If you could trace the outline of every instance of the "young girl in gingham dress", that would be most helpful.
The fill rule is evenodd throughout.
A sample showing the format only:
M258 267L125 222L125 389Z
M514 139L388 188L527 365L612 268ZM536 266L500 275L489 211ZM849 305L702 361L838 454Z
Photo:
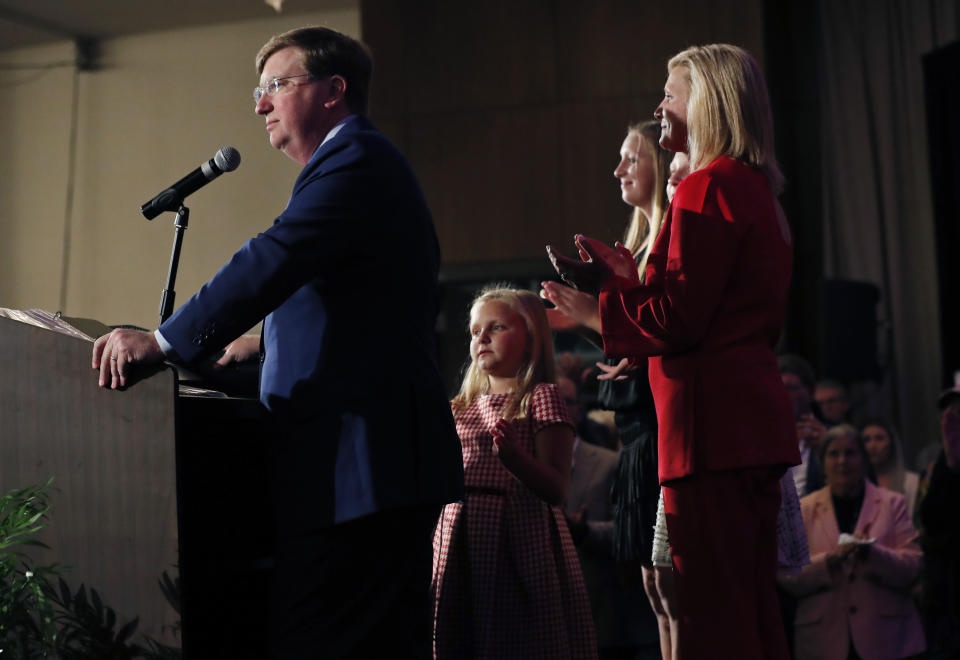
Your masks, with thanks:
M596 658L596 645L592 619L578 559L560 507L569 483L574 432L555 384L552 340L542 301L532 292L500 288L484 291L471 306L471 361L461 389L452 405L463 451L466 491L465 501L444 507L434 538L435 654L436 658L531 659Z

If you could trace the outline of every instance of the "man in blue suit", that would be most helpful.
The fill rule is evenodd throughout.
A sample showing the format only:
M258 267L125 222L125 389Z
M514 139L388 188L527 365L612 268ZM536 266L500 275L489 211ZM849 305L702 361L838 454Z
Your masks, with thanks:
M304 166L285 209L270 228L247 242L219 272L152 334L119 329L97 340L92 359L103 387L123 387L132 364L164 360L193 364L231 343L228 355L249 353L249 339L235 339L263 318L260 399L272 413L278 531L274 641L276 656L285 660L321 657L431 657L431 534L441 506L462 496L463 480L460 447L435 358L434 336L439 248L430 215L410 166L393 145L364 117L372 62L363 44L331 30L311 26L273 37L256 56L260 82L254 93L257 114L264 116L271 145Z

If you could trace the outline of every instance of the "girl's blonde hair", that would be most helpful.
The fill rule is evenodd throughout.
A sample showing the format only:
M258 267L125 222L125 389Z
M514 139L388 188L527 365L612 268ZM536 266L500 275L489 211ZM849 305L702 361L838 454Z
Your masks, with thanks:
M728 156L749 164L764 173L774 194L779 194L783 187L783 177L778 167L774 151L774 136L772 115L767 88L761 69L753 57L745 50L728 44L713 44L688 48L673 57L668 61L668 72L683 66L687 72L686 78L690 88L687 110L687 127L691 170L703 168L719 156Z
M645 251L638 264L638 269L642 277L645 271L646 262L653 244L659 234L667 204L666 186L670 176L669 167L673 154L659 146L660 132L659 122L654 121L631 124L628 128L628 135L635 134L639 136L640 148L646 150L653 160L654 180L651 214L650 218L638 207L634 208L623 242L624 246L636 257L643 251Z
M491 301L502 302L524 319L527 335L527 361L517 374L517 387L511 394L503 410L503 419L523 418L529 414L530 400L535 386L540 383L554 383L556 379L553 340L544 305L538 296L531 291L516 289L497 283L482 290L471 305L471 315L481 305ZM489 378L477 366L472 359L467 367L460 390L452 401L453 412L461 412L474 403L478 397L489 392Z

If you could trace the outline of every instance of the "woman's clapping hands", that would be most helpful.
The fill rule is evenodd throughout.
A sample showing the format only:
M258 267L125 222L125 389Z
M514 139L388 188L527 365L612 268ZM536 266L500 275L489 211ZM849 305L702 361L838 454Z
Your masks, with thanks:
M577 235L574 240L581 260L567 257L551 246L547 246L547 252L555 269L562 279L575 287L580 291L596 295L604 284L614 276L627 279L631 284L639 284L640 279L633 256L619 241L613 249L600 241L581 235Z

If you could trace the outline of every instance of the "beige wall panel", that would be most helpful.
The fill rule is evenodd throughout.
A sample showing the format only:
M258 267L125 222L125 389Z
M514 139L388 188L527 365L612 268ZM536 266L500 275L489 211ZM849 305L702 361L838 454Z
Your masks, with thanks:
M72 89L72 67L37 70L0 70L0 86L5 96L0 112L0 204L0 306L23 306L34 301L44 305L56 305L58 301L68 158L69 117ZM72 45L57 44L5 52L0 59L4 65L25 65L70 61L73 55Z
M551 108L519 108L511 110L414 117L410 119L410 148L408 154L425 190L443 247L445 262L463 262L517 258L544 254L543 246L550 236L559 236L559 222L549 232L550 224L561 216L558 195L559 113Z
M139 213L139 205L213 155L220 146L234 145L244 157L241 167L187 199L191 213L176 286L178 303L187 300L232 254L245 240L268 227L282 210L300 167L269 146L262 119L253 113L252 90L257 81L252 59L270 35L308 23L321 23L359 37L359 9L351 8L119 38L102 42L102 69L80 74L76 181L65 314L98 318L109 323L131 323L155 328L173 240L173 214L165 214L148 223ZM1 249L0 306L59 308L70 103L70 69L52 71L7 96L0 133L0 147L16 156L4 163L0 228L17 227ZM42 52L24 49L4 52L3 60L47 61L72 58L72 44L60 44ZM0 81L25 74L4 72Z

